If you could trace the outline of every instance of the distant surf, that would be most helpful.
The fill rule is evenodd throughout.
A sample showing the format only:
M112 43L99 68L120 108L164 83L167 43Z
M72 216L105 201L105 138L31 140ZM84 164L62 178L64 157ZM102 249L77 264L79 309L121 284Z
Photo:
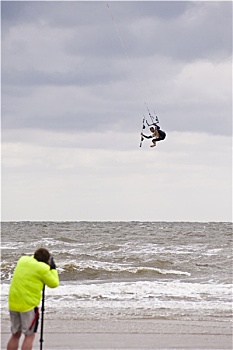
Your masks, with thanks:
M65 319L94 320L102 318L139 319L147 318L151 319L225 321L231 320L232 314L232 276L231 266L232 223L182 223L149 222L20 222L16 223L2 223L2 257L1 261L2 299L2 318L8 318L7 297L10 280L17 260L23 254L33 254L36 248L42 246L51 251L58 268L61 284L59 288L53 289L46 288L46 314L61 320Z

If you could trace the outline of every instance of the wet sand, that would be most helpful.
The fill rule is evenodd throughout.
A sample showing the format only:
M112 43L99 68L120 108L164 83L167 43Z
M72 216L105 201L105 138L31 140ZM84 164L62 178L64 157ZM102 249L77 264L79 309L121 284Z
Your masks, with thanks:
M221 350L226 349L230 350L233 348L232 337L232 323L228 322L185 321L159 320L97 320L93 321L73 320L57 320L55 321L46 319L44 325L43 350L52 350L57 349L64 350L68 349L73 350L123 350L182 349L216 349ZM10 336L9 329L9 321L2 320L1 349L6 349L6 344ZM35 340L33 350L40 350L40 328Z

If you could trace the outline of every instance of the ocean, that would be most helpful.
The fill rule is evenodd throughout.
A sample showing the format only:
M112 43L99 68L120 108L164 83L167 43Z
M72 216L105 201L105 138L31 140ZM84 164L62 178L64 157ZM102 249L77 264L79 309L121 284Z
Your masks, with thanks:
M46 318L62 320L139 319L214 321L229 322L232 318L232 223L224 222L219 223L211 222L206 223L190 222L2 222L1 227L1 308L2 322L9 321L7 298L10 281L17 261L22 254L31 255L39 247L46 247L53 255L60 277L60 286L55 289L45 288L45 302Z

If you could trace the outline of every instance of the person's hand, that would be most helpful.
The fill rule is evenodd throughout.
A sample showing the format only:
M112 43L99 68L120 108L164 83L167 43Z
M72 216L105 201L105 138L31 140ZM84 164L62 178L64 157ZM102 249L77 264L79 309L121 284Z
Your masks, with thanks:
M52 256L50 259L49 266L50 264L50 269L56 269L56 265Z

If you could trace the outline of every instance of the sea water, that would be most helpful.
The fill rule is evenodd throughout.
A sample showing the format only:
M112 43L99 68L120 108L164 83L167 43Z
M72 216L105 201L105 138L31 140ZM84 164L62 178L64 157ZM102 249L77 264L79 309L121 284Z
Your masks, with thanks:
M3 222L1 226L1 307L2 321L9 319L7 300L10 282L16 262L22 254L30 255L40 247L46 247L54 257L60 279L60 287L53 289L45 288L46 318L65 320L133 319L143 319L229 321L232 317L232 224L225 222L220 223L158 222Z

